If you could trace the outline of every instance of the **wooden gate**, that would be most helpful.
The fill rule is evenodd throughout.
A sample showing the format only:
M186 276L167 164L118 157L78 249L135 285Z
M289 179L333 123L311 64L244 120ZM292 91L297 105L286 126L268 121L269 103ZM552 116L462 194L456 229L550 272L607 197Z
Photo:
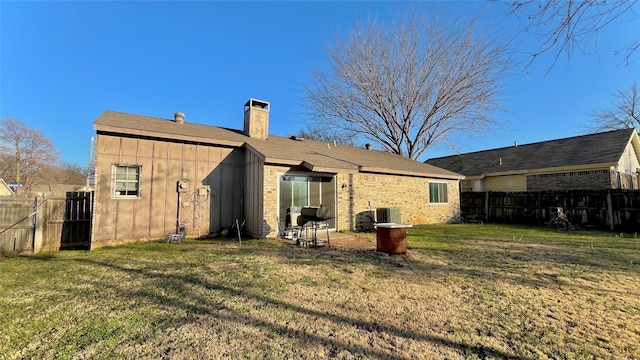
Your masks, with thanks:
M61 248L66 249L90 249L91 236L92 230L93 198L93 192L68 192L65 204L65 217L61 237Z
M36 253L42 251L53 251L69 249L90 249L93 202L93 192L69 192L64 195L60 194L49 194L43 197L28 198L20 197L0 197L0 252L4 253L21 254Z
M48 199L43 205L43 210L46 214L42 224L43 228L41 251L52 251L70 249L90 249L93 200L93 192L67 192L65 197L55 196Z
M17 254L30 253L34 253L34 244L36 205L37 198L28 197L6 196L0 197L0 253L12 253Z

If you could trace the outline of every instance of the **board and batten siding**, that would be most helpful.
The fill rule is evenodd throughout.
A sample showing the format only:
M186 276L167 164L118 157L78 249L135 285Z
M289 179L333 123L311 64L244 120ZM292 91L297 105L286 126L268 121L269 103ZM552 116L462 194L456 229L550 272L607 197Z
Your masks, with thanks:
M94 222L92 237L92 248L126 242L131 240L160 238L175 230L179 205L181 223L186 224L188 236L204 236L231 226L236 218L242 219L242 188L235 185L244 182L244 155L241 149L187 143L162 139L147 139L98 133L96 141L96 176ZM131 198L113 198L112 193L112 173L114 165L140 166L139 186L141 195ZM188 189L182 195L178 205L177 181L188 181Z
M264 202L263 198L264 190L264 159L251 150L245 150L245 172L246 176L245 183L245 210L246 218L245 227L246 231L254 237L263 237L265 231L264 226L263 212Z

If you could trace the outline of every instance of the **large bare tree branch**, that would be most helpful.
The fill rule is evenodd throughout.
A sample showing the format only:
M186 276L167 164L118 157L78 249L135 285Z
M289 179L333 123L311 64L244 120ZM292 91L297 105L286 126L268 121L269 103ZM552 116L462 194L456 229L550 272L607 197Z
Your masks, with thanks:
M589 130L598 132L621 129L634 128L640 130L640 90L635 80L628 89L622 90L618 90L614 95L617 99L610 109L595 111L591 113L593 124Z
M531 62L544 53L549 53L553 55L553 60L546 73L552 69L563 54L570 60L575 50L586 53L588 45L597 40L598 33L604 28L620 18L624 14L631 13L638 0L514 0L511 5L509 12L518 16L524 23L523 30L535 32L541 39L539 50L533 52ZM636 32L635 37L625 49L618 50L615 54L623 54L623 62L628 64L634 54L640 46L640 35ZM639 20L637 16L631 20Z
M398 18L389 26L374 22L356 28L347 39L339 40L328 50L329 70L313 70L311 83L306 85L304 104L316 127L325 127L340 131L348 137L363 138L371 141L384 150L417 159L433 144L457 133L471 134L488 130L494 124L493 113L501 108L498 99L504 89L504 81L508 76L511 64L508 54L508 47L505 41L484 36L476 28L476 21L442 20L436 16L429 18L416 15L405 19Z

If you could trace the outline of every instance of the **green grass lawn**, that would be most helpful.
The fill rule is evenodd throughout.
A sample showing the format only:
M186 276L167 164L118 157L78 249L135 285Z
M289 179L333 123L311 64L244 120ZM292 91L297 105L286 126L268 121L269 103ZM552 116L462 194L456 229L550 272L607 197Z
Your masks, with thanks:
M158 241L85 251L69 251L0 259L0 359L47 358L168 358L417 359L485 358L502 359L640 359L640 239L631 234L603 232L558 232L544 228L484 224L480 225L434 225L411 228L408 235L409 252L405 255L386 256L372 251L300 248L277 240L251 240L240 243L232 240L190 241L174 244Z

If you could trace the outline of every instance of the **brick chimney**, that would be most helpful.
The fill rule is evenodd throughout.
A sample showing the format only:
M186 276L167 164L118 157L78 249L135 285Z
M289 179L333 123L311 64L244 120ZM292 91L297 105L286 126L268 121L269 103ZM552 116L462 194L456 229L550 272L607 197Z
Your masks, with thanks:
M244 107L244 126L243 133L248 136L253 138L264 139L268 139L268 132L269 118L270 104L264 101L253 99L249 99Z

